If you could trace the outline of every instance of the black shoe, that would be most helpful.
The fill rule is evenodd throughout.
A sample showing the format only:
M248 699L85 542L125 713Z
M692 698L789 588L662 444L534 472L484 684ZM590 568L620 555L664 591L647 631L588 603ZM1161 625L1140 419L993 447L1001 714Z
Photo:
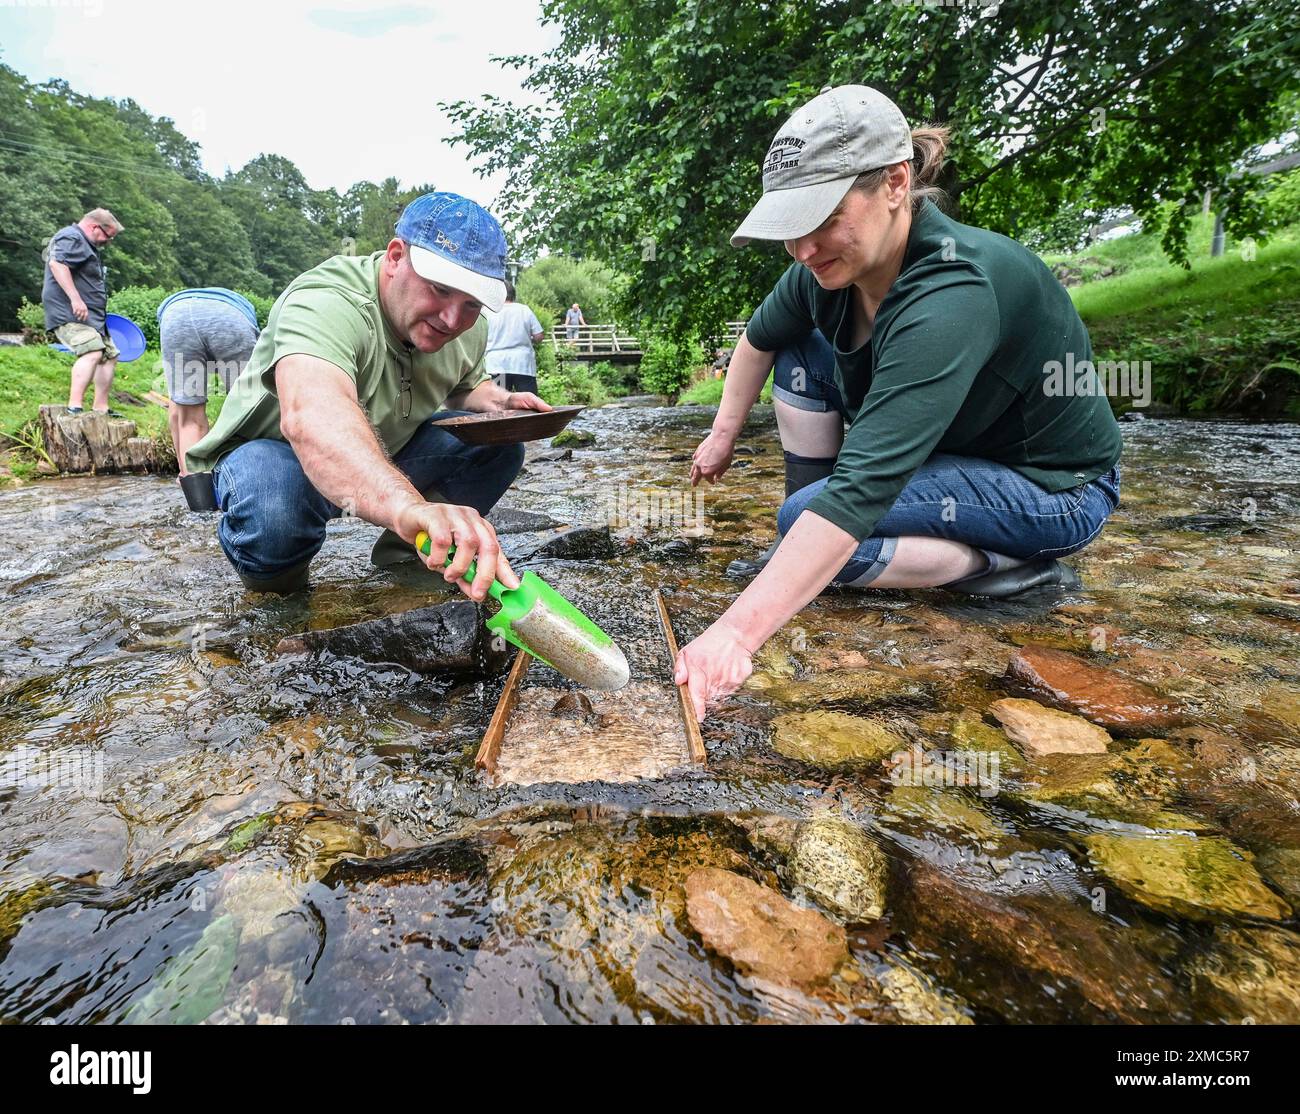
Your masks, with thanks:
M126 415L111 408L103 411L96 409L92 412L99 414L102 414L110 418L124 418Z
M734 560L726 567L725 574L728 578L737 579L748 579L758 575L770 560L782 540L778 538L763 554L753 560L741 559Z
M70 406L66 408L68 414L77 415L84 413L84 408L80 406Z
M305 589L308 585L308 572L310 559L269 579L257 579L238 572L240 579L249 591L264 592L286 595Z
M1081 580L1072 568L1055 559L1047 559L1028 563L1005 569L979 575L945 585L945 589L963 594L1005 598L1033 589L1048 587L1071 589L1081 587Z

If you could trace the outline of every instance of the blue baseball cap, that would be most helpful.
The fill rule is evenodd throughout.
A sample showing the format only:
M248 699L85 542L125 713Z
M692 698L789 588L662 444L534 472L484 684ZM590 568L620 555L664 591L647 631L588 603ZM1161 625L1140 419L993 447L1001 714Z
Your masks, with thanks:
M473 201L454 193L436 192L418 197L407 205L395 226L396 236L409 244L412 267L422 279L448 286L470 295L492 312L499 312L504 305L507 244L500 225L492 215Z

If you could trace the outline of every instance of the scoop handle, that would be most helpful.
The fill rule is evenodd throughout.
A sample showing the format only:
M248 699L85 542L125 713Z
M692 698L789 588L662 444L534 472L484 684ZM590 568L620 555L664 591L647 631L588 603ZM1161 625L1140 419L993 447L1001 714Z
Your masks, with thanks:
M416 535L415 546L419 552L425 556L429 556L431 552L431 540L425 531L421 531ZM500 582L494 579L489 589L489 594L494 598L500 601L504 592L509 591ZM476 574L477 561L471 561L462 578L466 582L472 582ZM448 548L448 556L443 567L449 566L457 548L453 545Z

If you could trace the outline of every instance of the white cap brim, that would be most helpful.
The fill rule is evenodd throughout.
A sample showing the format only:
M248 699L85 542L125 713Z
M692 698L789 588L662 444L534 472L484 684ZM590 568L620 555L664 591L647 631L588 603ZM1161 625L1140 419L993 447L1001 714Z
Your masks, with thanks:
M847 193L859 175L855 174L847 177L791 188L766 191L730 239L731 246L737 247L746 245L753 239L776 240L782 241L796 239L813 231L827 219Z
M457 264L439 254L411 243L409 248L412 267L419 276L427 281L441 284L465 293L482 303L484 307L495 313L500 311L505 301L505 284L501 280L472 271Z

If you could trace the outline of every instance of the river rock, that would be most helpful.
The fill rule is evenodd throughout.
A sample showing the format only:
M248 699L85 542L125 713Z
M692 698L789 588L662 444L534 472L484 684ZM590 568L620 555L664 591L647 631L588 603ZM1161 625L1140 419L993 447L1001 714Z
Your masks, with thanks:
M1286 895L1293 903L1300 902L1300 848L1277 846L1257 853L1256 862L1258 867L1272 883Z
M1290 916L1291 908L1265 885L1251 862L1253 856L1220 837L1174 834L1146 837L1113 833L1096 833L1083 838L1094 866L1132 900L1171 916L1208 920L1223 915L1240 915L1276 920Z
M313 630L282 639L275 648L279 654L326 651L339 656L358 658L370 662L396 663L420 673L479 677L504 672L514 651L501 640L497 640L485 629L486 610L472 600L460 599L379 619L323 630Z
M969 1013L937 990L930 979L909 966L894 962L877 973L880 988L903 1022L909 1024L932 1025L970 1025L974 1023Z
M498 534L524 533L552 529L563 525L549 514L499 506L492 509L486 517Z
M836 815L823 815L800 824L795 836L787 865L788 878L830 910L851 921L871 921L881 917L885 910L889 863L879 844L858 826Z
M692 926L709 948L730 960L741 973L779 985L808 986L826 981L848 958L846 931L814 910L798 908L778 892L729 871L714 868L697 871L686 880L687 913Z
M873 670L833 670L804 681L784 681L764 687L765 696L776 702L797 707L820 707L830 703L845 702L868 704L899 697L919 697L925 695L924 687L904 676Z
M1215 1020L1229 1023L1300 1024L1300 936L1286 930L1262 927L1217 925L1207 951L1195 957L1188 966L1192 992L1202 1007L1213 1013Z
M884 806L886 811L902 818L916 821L926 828L935 828L967 837L977 843L997 842L1009 833L1007 828L981 809L967 802L957 793L922 785L899 785L892 790Z
M597 526L581 525L572 527L551 536L543 538L530 548L522 548L512 560L525 561L548 560L604 560L615 556L616 550L607 524Z
M1031 645L1023 648L1008 665L1007 675L1065 708L1078 713L1094 723L1110 728L1146 729L1175 726L1185 718L1176 704L1160 695L1148 686L1091 664L1074 654L1041 646Z
M1020 896L1014 901L961 886L937 867L915 860L908 869L908 888L894 915L915 950L929 957L942 984L1002 1019L1034 1023L1097 1021L1139 1023L1168 1018L1169 1000L1177 994L1172 982L1122 934L1085 908L1045 896Z
M240 933L232 916L224 915L208 923L197 942L169 961L151 983L148 992L130 1007L123 1019L127 1024L196 1024L211 1015L221 1003L234 968Z
M990 707L991 713L999 720L1009 737L1027 753L1033 755L1065 753L1105 753L1111 738L1107 732L1077 715L1045 707L1035 701L1009 698L994 702Z
M576 429L569 427L557 434L550 442L551 448L561 448L565 446L588 446L594 444L596 440L595 434L589 431Z
M729 817L732 823L745 832L749 842L755 849L785 861L792 849L799 822L788 817L768 814L761 814L756 816L742 815Z
M1023 756L1011 743L1003 731L984 722L976 710L965 708L951 718L947 731L950 744L953 749L976 751L999 755L999 774L1013 776L1020 773L1024 766Z
M906 747L906 741L879 721L834 711L813 711L779 716L773 722L773 747L787 757L826 767L836 767L876 762Z

